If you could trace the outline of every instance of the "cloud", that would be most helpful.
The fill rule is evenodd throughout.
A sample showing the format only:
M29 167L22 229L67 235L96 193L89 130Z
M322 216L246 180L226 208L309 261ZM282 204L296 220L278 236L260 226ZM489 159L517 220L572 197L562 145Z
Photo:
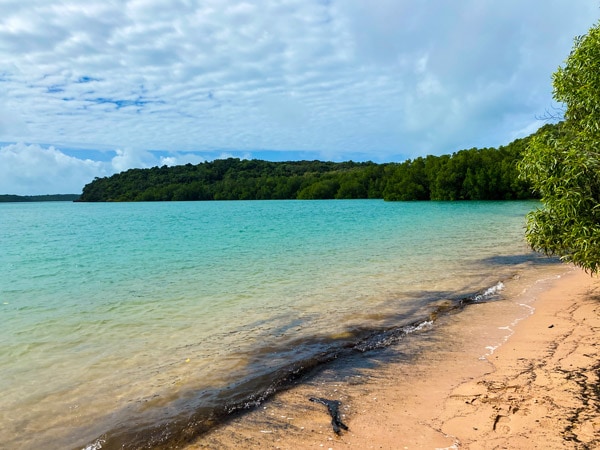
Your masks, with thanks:
M52 146L19 143L0 146L0 194L35 195L51 193L80 193L84 185L90 182L96 177L104 177L133 168L146 168L167 165L199 164L206 161L205 157L195 153L177 152L154 152L128 148L105 152L113 155L103 161L72 156ZM222 153L217 158L240 157L250 160L251 154L237 155Z
M150 152L144 150L124 149L125 150L117 149L115 153L117 154L111 159L111 164L117 173L134 167L143 168L148 168L153 166L155 161L154 157L152 156Z
M527 130L539 115L552 107L551 74L571 50L573 37L585 33L598 15L597 0L480 1L382 0L367 2L360 0L226 0L175 0L167 3L156 0L90 1L61 0L5 0L0 3L0 62L0 137L3 142L37 142L62 147L117 149L111 170L161 164L154 151L167 152L165 164L197 158L197 152L210 159L224 153L301 152L337 159L363 158L384 161L425 154L441 154L475 146L495 146L508 143L519 130Z
M196 154L190 153L176 153L166 156L160 156L159 163L160 166L164 165L171 166L190 164L196 165L205 162L206 158Z
M13 144L0 147L0 193L6 193L20 195L33 195L55 193L79 193L84 185L91 181L97 176L105 176L108 172L108 168L101 162L89 160L84 160L68 156L51 146L43 149L40 145Z

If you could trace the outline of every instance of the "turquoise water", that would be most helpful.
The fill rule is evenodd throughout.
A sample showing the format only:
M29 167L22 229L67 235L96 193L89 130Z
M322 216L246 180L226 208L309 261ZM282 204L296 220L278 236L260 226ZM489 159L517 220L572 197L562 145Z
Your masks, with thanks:
M165 437L217 410L242 404L272 386L275 372L296 367L375 332L425 321L436 302L485 291L535 259L523 242L524 215L538 204L533 202L391 203L376 200L354 201L280 201L92 204L86 203L36 203L0 204L0 314L2 319L0 357L0 442L7 448L82 448L95 441L94 448L117 446L142 429Z

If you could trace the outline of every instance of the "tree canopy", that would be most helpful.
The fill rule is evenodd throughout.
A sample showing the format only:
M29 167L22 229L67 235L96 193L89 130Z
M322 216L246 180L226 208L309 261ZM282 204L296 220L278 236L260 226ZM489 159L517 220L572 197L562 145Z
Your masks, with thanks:
M526 237L533 249L561 257L564 261L573 263L594 274L600 271L600 31L600 23L590 29L587 34L576 38L573 49L563 65L553 75L554 98L565 105L564 121L557 126L545 126L533 137L524 153L520 167L521 175L530 182L533 188L541 197L543 207L529 214Z
M39 195L24 195L26 196L18 195L4 194L0 196L0 202L37 202L60 201L73 201L79 199L79 194L61 194Z
M518 177L517 164L529 138L524 138L499 148L471 149L458 151L450 155L420 157L400 163L377 164L372 162L341 162L303 161L271 162L259 160L243 160L232 158L192 165L154 167L149 169L132 169L107 177L96 179L84 187L80 201L149 201L198 200L302 199L345 199L382 198L386 200L502 200L532 198L530 186Z

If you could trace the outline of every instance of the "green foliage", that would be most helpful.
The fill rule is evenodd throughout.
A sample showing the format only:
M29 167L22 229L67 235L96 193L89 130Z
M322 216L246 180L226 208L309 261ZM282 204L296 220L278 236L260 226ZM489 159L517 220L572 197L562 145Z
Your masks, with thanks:
M556 126L544 126L531 141L520 164L521 173L541 196L544 207L528 215L526 237L531 247L547 254L560 256L562 260L573 263L592 273L600 271L600 70L600 30L598 24L585 36L576 38L574 48L563 66L556 71L553 77L555 99L566 105L565 121Z
M286 199L381 198L381 194L378 188L380 168L372 162L360 163L348 162L340 163L313 161L283 162L279 163L256 160L241 160L233 158L199 164L170 167L165 166L148 169L132 169L110 177L98 178L84 187L80 201L151 201Z
M387 183L382 197L387 200L501 200L532 198L532 194L527 183L518 178L517 164L525 145L527 138L517 140L507 146L496 149L491 148L462 150L451 155L431 156L409 160L401 164L388 167Z
M37 202L60 201L76 201L80 196L77 194L50 194L48 195L34 195L30 196L10 195L0 195L0 202Z
M281 162L277 163L257 160L241 160L232 158L194 165L140 169L133 169L105 178L98 178L84 187L80 201L163 201L281 199L351 199L382 198L386 200L486 200L531 198L531 192L528 185L517 177L516 162L520 159L525 140L518 140L506 146L495 149L477 149L463 150L451 155L429 156L399 163L377 164L371 162L357 163L352 161L340 163L313 161Z

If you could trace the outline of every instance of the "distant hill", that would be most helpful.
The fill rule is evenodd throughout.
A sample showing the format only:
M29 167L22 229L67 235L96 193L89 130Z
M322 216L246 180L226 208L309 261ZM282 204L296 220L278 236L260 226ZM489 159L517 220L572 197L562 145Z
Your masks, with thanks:
M34 195L30 196L10 195L0 195L0 202L37 202L60 201L74 201L80 198L80 194L53 194L51 195Z
M375 198L387 200L498 200L527 199L535 197L527 181L520 178L517 166L532 135L498 148L472 148L445 155L420 157L399 163L348 162L298 161L272 162L260 160L223 159L194 165L166 166L143 169L131 169L105 178L96 178L85 186L78 202L221 200L314 199L348 199ZM548 124L541 130L557 126Z

